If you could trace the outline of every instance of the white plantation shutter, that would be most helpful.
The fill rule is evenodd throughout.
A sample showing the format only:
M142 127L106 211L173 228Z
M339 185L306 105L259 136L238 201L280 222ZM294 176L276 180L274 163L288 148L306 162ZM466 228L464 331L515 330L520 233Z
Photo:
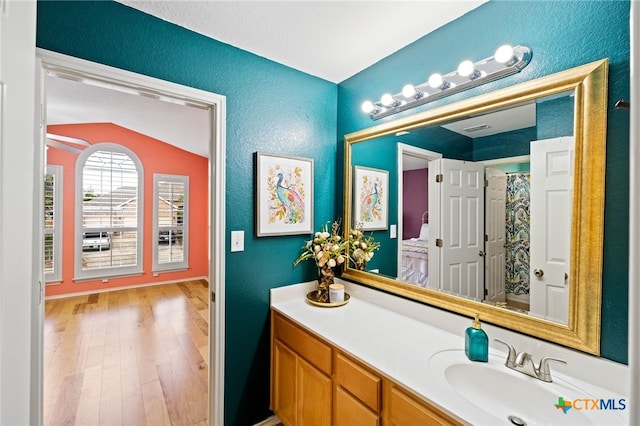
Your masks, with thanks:
M142 165L133 152L120 145L108 143L101 143L90 147L81 154L78 160L76 195L78 201L76 247L76 278L85 279L142 273L142 251L143 181Z
M189 194L189 176L154 174L154 211L153 272L188 269L188 226Z
M62 204L61 200L62 190L62 166L47 166L44 182L44 250L43 248L45 282L57 282L61 280L62 263L62 251L61 247L62 231Z

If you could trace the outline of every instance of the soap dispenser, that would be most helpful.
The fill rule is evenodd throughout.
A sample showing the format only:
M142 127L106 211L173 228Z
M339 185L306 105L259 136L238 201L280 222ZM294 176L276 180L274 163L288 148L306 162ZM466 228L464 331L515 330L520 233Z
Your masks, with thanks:
M475 361L488 362L488 337L484 330L481 327L478 314L476 314L472 326L467 328L465 334L465 353L469 360Z

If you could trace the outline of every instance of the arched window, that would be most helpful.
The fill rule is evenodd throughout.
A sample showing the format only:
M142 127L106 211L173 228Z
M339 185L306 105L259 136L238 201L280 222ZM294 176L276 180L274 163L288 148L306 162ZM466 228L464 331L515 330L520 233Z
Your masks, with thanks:
M88 148L79 155L76 168L76 197L75 280L100 279L117 276L142 274L143 198L143 172L142 165L137 156L130 150L120 145L112 143L99 143Z

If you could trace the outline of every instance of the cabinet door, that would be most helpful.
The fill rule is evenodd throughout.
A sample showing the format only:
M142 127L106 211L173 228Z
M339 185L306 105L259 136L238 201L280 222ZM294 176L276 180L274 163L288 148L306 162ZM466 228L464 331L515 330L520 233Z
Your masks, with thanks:
M460 425L456 421L425 402L417 399L393 384L387 387L388 409L388 424L398 426L429 425Z
M296 367L297 357L295 353L276 339L274 343L273 381L273 409L284 425L289 426L296 425Z
M331 425L332 409L332 383L331 378L326 375L302 358L298 357L298 361L297 376L298 374L297 401L298 406L297 411L298 425L311 425L316 426Z
M364 404L357 399L340 386L337 385L335 399L335 426L351 426L355 425L362 426L380 426L380 416L372 411Z

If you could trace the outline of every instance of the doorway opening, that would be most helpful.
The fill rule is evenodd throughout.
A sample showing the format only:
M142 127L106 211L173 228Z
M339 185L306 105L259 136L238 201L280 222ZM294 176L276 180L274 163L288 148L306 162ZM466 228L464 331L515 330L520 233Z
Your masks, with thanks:
M152 173L181 174L174 155L154 160L150 155L146 168L149 172L141 191L125 200L114 201L114 195L131 186L110 180L98 195L84 196L72 206L64 206L72 199L62 188L65 221L59 234L43 231L45 267L55 265L60 269L60 278L51 282L51 293L61 293L62 285L83 290L71 292L72 296L106 300L119 305L117 294L136 294L124 298L130 300L157 288L169 298L163 306L171 306L171 288L175 288L198 306L186 312L207 317L194 320L195 326L184 323L185 331L190 327L205 329L208 338L204 349L180 339L185 334L177 333L175 350L190 354L192 361L204 356L208 366L208 383L205 387L204 420L211 424L223 424L224 390L224 206L225 98L219 95L43 50L37 50L43 109L49 114L42 124L41 148L73 156L90 146L94 149L101 142L114 143L114 135L131 134L141 135L143 146L158 141L166 152L183 151L189 163L202 156L204 188L197 198L208 201L191 205L191 217L199 216L200 226L209 230L196 251L197 240L189 240L194 254L188 261L201 264L196 277L188 277L190 265L183 274L166 267L167 254L184 261L189 251L185 247L189 236L181 230L187 219L184 190L168 200L161 185L155 188ZM204 133L194 139L202 143L190 146L179 146L180 135L158 132L166 120L159 118L152 127L136 127L152 114L151 102L170 115L182 110L198 111L200 122L205 116ZM96 250L88 250L85 226L90 215L83 200L90 200L101 209L106 204L94 202L101 197L108 200L109 213L98 212L91 220L100 215L99 237L101 241ZM117 229L117 223L126 223L124 211L138 207L146 223L136 230L138 237L123 238L125 228ZM83 255L109 261L111 275L103 277L93 274L95 267L84 263ZM66 105L76 106L64 124L52 121L58 112L54 108L59 96L66 97ZM137 264L142 273L120 274L112 269L121 261ZM126 311L131 324L139 326L152 317L133 309ZM171 385L176 369L155 365L165 377L162 390ZM45 179L42 183L44 222L47 228L47 190L55 187ZM91 269L94 285L74 273L73 261L78 267ZM167 126L168 130L182 127L191 130L199 126L174 116L174 123L179 122L181 126ZM71 183L78 174L73 170L64 170L62 182ZM105 324L113 332L128 329L118 321ZM56 242L56 238L63 240L56 259L54 243L48 250L47 242ZM166 227L172 239L154 238L153 231L161 236ZM109 171L111 178L118 159L111 156ZM139 244L137 251L117 244L126 240L127 244ZM74 305L76 312L89 306L88 300ZM40 388L48 366L44 364L38 379ZM124 383L121 379L121 401L127 401ZM116 108L117 115L99 115L110 109ZM196 178L190 177L189 188L193 191ZM205 369L205 365L196 362L196 369ZM39 318L42 331L44 311ZM157 164L164 164L164 170L157 170ZM158 259L165 269L157 269ZM169 219L165 224L161 218L163 214ZM106 360L114 364L118 357ZM44 159L55 157L47 152ZM88 130L96 131L102 136L96 136ZM161 202L150 202L157 196ZM103 381L112 378L103 374ZM150 150L149 145L139 151ZM93 181L104 182L104 177ZM88 129L97 124L97 129Z
M429 226L429 209L428 176L429 162L441 158L442 154L402 143L397 143L398 169L398 235L400 239L397 263L398 267L397 276L403 281L425 287L429 286L428 261Z

